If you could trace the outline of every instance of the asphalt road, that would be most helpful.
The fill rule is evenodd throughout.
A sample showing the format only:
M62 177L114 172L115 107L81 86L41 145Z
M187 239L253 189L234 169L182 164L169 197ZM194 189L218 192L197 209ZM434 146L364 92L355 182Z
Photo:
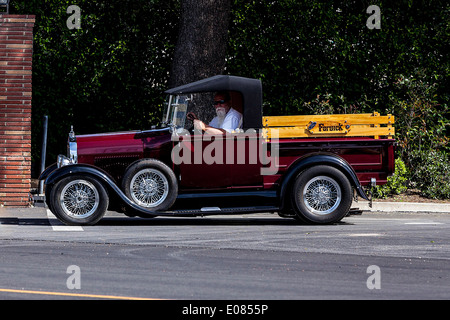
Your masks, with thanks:
M239 216L214 216L199 218L156 218L152 219L130 218L110 212L95 227L67 227L62 225L43 208L23 209L3 209L0 214L0 299L123 299L146 298L151 299L228 300L365 299L450 299L450 214L378 214L370 213L346 218L339 224L321 226L301 225L289 219L284 219L272 214L262 214Z

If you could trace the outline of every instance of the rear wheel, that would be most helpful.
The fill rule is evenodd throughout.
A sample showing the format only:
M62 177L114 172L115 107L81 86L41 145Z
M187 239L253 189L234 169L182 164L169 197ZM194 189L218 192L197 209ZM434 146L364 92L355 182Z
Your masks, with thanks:
M317 166L307 169L298 175L293 185L292 192L292 203L298 218L306 222L317 223L331 223L339 221L348 213L352 202L352 187L346 176L336 168L328 166Z
M57 182L50 192L50 205L49 207L56 217L68 225L92 225L98 222L103 216L108 208L109 198L107 192L101 183L94 178L83 176L69 176Z

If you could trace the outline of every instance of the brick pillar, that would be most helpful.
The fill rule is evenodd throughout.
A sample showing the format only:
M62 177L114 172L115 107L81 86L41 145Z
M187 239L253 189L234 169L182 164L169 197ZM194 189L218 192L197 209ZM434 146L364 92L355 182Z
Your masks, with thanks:
M32 63L34 15L0 15L0 206L9 206L24 207L30 204L29 195L31 184L31 112L32 90Z

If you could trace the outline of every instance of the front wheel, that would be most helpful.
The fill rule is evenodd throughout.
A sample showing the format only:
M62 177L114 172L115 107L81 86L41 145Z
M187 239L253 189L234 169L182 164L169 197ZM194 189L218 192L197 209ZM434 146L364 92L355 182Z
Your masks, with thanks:
M306 222L323 224L328 223L332 223L340 221L348 212L352 203L352 198L353 190L351 185L346 176L336 168L327 166L317 166L307 169L298 175L293 185L292 192L292 200L293 206L298 218Z
M49 207L56 217L66 224L71 225L92 225L98 222L103 216L108 208L109 200L107 192L101 183L94 178L83 176L69 176L57 182L50 192L50 203Z

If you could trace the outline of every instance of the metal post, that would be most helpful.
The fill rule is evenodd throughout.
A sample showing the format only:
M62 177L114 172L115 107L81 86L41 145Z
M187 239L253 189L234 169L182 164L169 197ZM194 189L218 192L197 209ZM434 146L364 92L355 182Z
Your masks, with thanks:
M41 168L40 173L41 173L45 170L46 156L47 140L48 120L48 116L44 114L43 121L43 131L42 140L41 159ZM42 179L40 182L39 180L39 187L38 194L43 194L43 190L44 182Z
M5 6L6 10L5 14L9 14L9 4L10 0L1 0L0 2L0 6ZM4 13L0 13L0 15L2 14Z

